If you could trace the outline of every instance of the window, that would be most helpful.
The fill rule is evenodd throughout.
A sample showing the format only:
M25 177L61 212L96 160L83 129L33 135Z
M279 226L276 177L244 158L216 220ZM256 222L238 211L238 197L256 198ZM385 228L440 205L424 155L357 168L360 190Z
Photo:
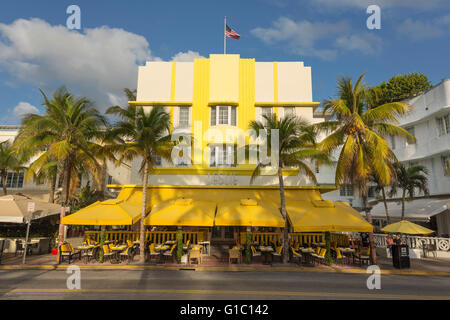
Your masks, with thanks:
M162 158L160 156L153 154L154 162L155 160L154 165L156 167L160 167L162 164Z
M371 198L375 198L376 194L376 188L375 186L371 186L370 188L369 186L368 193L368 197Z
M190 112L190 108L188 107L179 107L179 127L184 128L189 127L189 121L190 115L189 117Z
M237 114L235 106L212 106L211 109L211 126L220 125L227 125L236 126L236 114Z
M108 177L107 184L110 185L111 185L113 181L113 177L110 175L108 175Z
M391 142L391 148L393 151L396 147L395 140L395 136L390 135L392 136L390 136Z
M230 122L227 121L229 120L228 115L228 107L223 106L219 106L219 117L218 124L226 125Z
M219 145L217 146L210 146L210 167L234 167L236 162L235 159L236 150L235 146L225 145Z
M344 184L340 186L340 196L353 196L353 186L350 184Z
M450 155L446 155L448 156L442 156L442 163L444 171L444 175L446 176L450 176Z
M273 109L270 107L262 107L261 114L261 121L264 122L267 120L264 117L264 116L269 117L273 114Z
M23 188L24 177L24 173L22 172L16 173L18 172L9 172L7 173L6 182L6 187L9 188ZM3 187L1 180L0 181L0 187Z
M450 115L447 115L436 119L437 123L438 131L439 136L445 135L450 133Z
M294 117L295 115L295 111L294 107L284 107L284 117Z
M409 132L411 135L415 137L415 132L414 127L408 127L404 129ZM417 138L416 137L416 142L406 142L409 144L415 144L417 142Z

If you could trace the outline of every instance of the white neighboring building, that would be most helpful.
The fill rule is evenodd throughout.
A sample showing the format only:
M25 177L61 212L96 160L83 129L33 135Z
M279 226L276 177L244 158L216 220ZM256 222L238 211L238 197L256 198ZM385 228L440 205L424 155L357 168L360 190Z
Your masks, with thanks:
M412 106L412 111L407 115L399 119L399 125L407 130L416 137L416 143L408 143L403 137L388 137L387 140L399 161L408 166L421 164L429 170L428 184L431 197L441 198L443 202L450 202L450 79L445 79L424 94L405 101ZM406 217L416 221L427 222L431 220L431 224L436 226L440 235L448 235L450 231L450 218L449 209L445 210L445 205L439 206L443 209L439 212L435 210L422 211L419 216L414 214L423 208L423 204L418 200L414 200L406 204ZM341 186L340 190L327 193L323 195L323 199L347 201L354 207L362 208L362 202L356 189L356 196L353 196L352 186ZM380 226L385 224L385 212L383 203L372 202L374 206L372 212L374 223ZM323 168L323 173L319 174L319 183L329 183L334 180L334 168ZM401 205L395 202L389 204L390 210L394 213L390 216L394 221L399 218L399 214L394 214ZM373 188L369 194L369 201L375 198L375 193ZM425 195L417 194L419 198Z
M429 172L429 187L430 195L434 196L441 195L450 196L450 83L450 79L446 79L425 93L412 99L405 101L411 105L413 109L408 115L400 119L400 126L407 130L416 137L416 142L412 144L407 143L404 139L398 137L389 139L390 144L399 161L409 165L415 165L419 164L428 168Z

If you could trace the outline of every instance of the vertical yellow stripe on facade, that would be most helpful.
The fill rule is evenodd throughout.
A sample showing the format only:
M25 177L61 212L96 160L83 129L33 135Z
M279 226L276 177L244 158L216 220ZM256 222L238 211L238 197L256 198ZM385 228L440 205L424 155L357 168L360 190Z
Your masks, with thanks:
M276 105L278 102L278 66L277 62L273 62L273 68L274 86L274 101ZM278 107L276 106L274 106L274 113L277 118L278 116Z
M172 63L172 67L171 86L170 101L173 102L175 101L175 94L176 74L176 63L174 60ZM170 106L170 114L171 128L169 129L173 130L174 124L174 106Z
M194 59L194 76L193 93L192 116L194 122L192 126L192 134L194 139L202 141L201 144L194 142L194 148L192 156L194 163L202 163L202 166L206 167L207 165L202 157L203 151L207 147L207 142L202 139L205 132L209 127L210 120L209 122L210 109L208 105L210 88L210 59ZM196 126L202 124L201 137L195 137L195 131L199 132Z
M238 127L244 131L248 129L250 121L255 119L255 59L240 59L239 68L239 102L238 111Z

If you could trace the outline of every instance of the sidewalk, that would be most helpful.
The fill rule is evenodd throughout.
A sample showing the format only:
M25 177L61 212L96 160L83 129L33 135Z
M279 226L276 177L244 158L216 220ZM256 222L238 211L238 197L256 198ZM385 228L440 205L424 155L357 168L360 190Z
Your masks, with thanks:
M83 269L106 270L116 269L131 270L153 269L158 270L182 270L209 271L268 271L301 272L319 272L342 273L366 273L367 265L361 267L353 265L334 265L330 266L322 265L310 265L304 264L300 266L292 263L284 264L278 262L267 265L258 262L250 264L229 264L210 257L204 257L204 261L200 265L194 264L189 265L185 264L180 265L175 263L169 262L165 264L157 264L153 263L139 264L136 257L133 263L124 262L117 264L113 264L109 262L102 263L94 262L84 264L79 259L72 263L79 266ZM378 264L382 274L413 275L429 275L450 276L450 259L433 259L429 258L423 259L411 259L411 269L395 269L392 265L392 260L384 257L378 257ZM18 255L8 254L4 254L0 270L35 269L65 269L69 266L66 261L58 266L56 257L50 254L31 256L27 256L25 265L22 265L22 257Z

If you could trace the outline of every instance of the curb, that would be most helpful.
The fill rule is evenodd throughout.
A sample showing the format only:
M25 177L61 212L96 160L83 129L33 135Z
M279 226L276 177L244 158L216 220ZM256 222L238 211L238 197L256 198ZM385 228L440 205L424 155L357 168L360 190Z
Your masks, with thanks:
M368 272L364 269L354 269L322 268L324 269L297 267L269 267L265 268L251 267L225 267L203 266L160 266L138 265L111 266L105 265L90 266L88 265L77 265L80 269L87 270L174 270L181 271L185 270L194 271L211 271L234 272L302 272L306 273L310 272L327 273L358 274L367 274ZM0 270L64 270L74 265L0 265ZM450 272L438 271L419 271L385 270L380 270L381 274L390 275L401 275L424 276L450 276Z

